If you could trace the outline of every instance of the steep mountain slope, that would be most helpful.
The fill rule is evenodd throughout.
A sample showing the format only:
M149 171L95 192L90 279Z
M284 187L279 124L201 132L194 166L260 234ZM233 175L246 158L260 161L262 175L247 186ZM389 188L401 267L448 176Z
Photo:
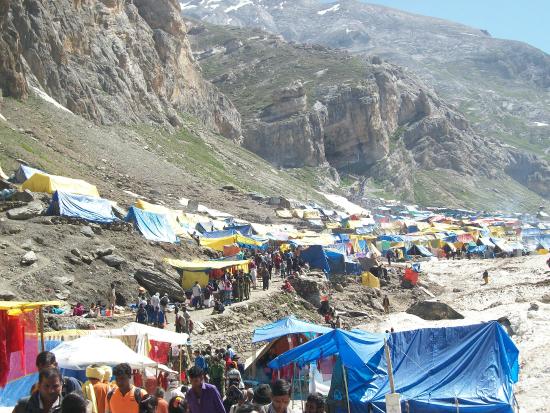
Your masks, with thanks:
M93 0L89 1L71 0L46 1L34 0L0 0L0 86L6 95L24 99L33 88L39 88L72 112L101 124L130 123L150 123L177 127L182 124L182 112L190 114L218 132L232 139L240 139L240 117L230 102L213 87L203 80L192 58L178 4L173 0L138 0L131 2L120 0Z
M421 81L395 66L375 58L368 62L349 54L320 46L290 44L276 36L257 30L216 26L190 22L189 38L206 76L231 98L243 116L243 145L274 163L286 167L330 165L342 172L350 172L372 177L385 191L410 199L429 203L437 200L462 205L474 202L478 207L488 200L485 193L495 186L502 187L502 193L488 203L494 208L504 207L507 200L515 199L526 205L542 202L541 198L515 184L510 184L511 178L546 196L550 173L546 165L534 158L509 149L495 140L482 138L474 133L463 116L443 101ZM527 175L522 175L516 165L527 166ZM481 186L476 180L486 180Z
M355 0L343 0L330 3L314 0L281 1L277 0L186 0L181 3L184 15L214 23L261 28L281 35L289 41L320 44L349 50L357 54L375 54L391 62L407 67L429 84L444 98L458 107L472 123L481 135L494 137L504 142L550 159L550 56L535 48L523 43L492 38L488 32L443 20L421 16Z

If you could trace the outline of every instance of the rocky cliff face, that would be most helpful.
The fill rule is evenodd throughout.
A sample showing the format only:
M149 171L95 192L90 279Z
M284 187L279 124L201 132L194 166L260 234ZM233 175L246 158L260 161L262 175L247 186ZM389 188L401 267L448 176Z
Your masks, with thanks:
M491 137L520 149L526 150L550 160L550 55L524 43L493 38L486 31L439 19L417 15L357 0L335 0L331 2L316 0L295 0L291 2L276 0L218 0L212 1L190 0L184 2L183 14L210 23L260 28L281 35L288 41L323 45L347 50L358 55L377 55L388 61L410 69L449 103L457 107L468 119L478 134Z
M365 61L345 53L324 47L288 43L276 36L259 31L206 25L190 22L194 25L190 38L206 74L233 100L243 115L244 145L276 165L290 167L329 165L343 172L358 173L382 181L385 187L410 199L414 198L415 175L417 171L452 171L464 176L503 179L507 174L542 195L547 193L542 187L549 183L550 171L544 162L505 147L497 141L477 135L464 117L420 80L396 66L375 58ZM226 39L238 40L240 47L227 49L224 44Z
M71 111L101 124L150 122L160 124L178 126L186 113L198 118L201 122L228 137L236 139L240 137L240 117L230 101L203 79L193 59L187 39L186 27L181 18L179 6L175 0L61 0L51 1L29 0L0 0L0 86L6 95L24 99L28 93L27 84L41 89Z

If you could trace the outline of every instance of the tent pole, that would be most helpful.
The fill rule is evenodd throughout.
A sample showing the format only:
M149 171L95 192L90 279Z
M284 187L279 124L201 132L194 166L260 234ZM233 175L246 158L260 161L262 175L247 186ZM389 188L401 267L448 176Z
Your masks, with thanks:
M459 413L460 409L459 408L459 403L457 398L455 397L456 413Z
M349 394L347 380L345 365L342 362L342 369L343 377L345 388L346 394L347 408L347 412L350 413L351 413L350 407Z
M393 373L393 369L391 359L390 350L386 339L384 339L385 356L386 358L388 374L389 377L390 391L392 394L395 393L395 389Z
M45 351L45 347L44 330L44 321L43 306L39 306L39 325L40 335L41 347L41 351Z

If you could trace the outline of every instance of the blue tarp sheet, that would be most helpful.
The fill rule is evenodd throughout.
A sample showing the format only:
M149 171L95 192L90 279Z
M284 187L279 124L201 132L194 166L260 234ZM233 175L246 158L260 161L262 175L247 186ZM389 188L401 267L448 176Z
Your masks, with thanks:
M303 321L298 319L293 316L289 316L272 323L271 323L259 328L255 329L252 341L254 343L266 341L267 342L272 341L280 337L292 334L303 334L307 333L324 334L332 331L332 329L327 327Z
M175 243L179 242L179 240L172 229L167 219L164 215L146 211L140 209L135 207L131 207L125 219L126 222L132 222L134 225L142 234L146 239L155 241Z
M24 165L20 165L18 169L15 174L15 182L18 183L22 183L24 182L31 177L36 173L48 174L41 170Z
M232 224L234 225L227 226L226 229L229 230L234 230L245 236L252 236L253 232L252 228L250 224L242 225Z
M320 269L326 273L330 273L330 268L328 260L323 247L319 245L313 245L302 251L299 257L304 260L304 262L308 263L311 268Z
M237 232L236 230L232 229L229 229L225 230L215 231L203 232L201 235L202 237L207 238L223 238L231 236L236 234Z
M401 394L402 408L406 412L406 402L411 413L455 413L459 403L459 410L471 413L513 413L513 384L518 381L519 368L518 359L519 351L502 327L496 321L482 324L458 327L422 329L390 334L388 339L394 372L396 392ZM383 354L383 337L355 330L351 333L335 330L285 353L269 363L270 368L278 368L296 361L300 366L336 353L347 368L351 411L356 413L368 411L385 412L385 396L389 391L386 360ZM332 386L337 385L334 375Z
M407 255L419 255L425 257L432 257L433 255L427 248L421 245L413 245L412 247L407 250Z
M74 218L77 218L92 222L103 223L111 223L117 220L113 213L111 203L106 200L101 198L56 191L53 196L47 212L48 215L57 215Z

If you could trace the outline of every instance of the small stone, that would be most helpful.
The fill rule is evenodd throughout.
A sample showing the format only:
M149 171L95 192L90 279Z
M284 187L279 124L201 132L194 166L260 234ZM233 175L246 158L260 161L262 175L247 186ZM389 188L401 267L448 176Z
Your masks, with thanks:
M36 243L42 245L44 245L44 239L40 236L34 236L33 238Z
M66 257L69 262L74 265L81 265L81 263L80 259L72 255Z
M87 237L89 237L91 238L95 236L95 234L91 227L89 226L84 226L81 230L80 232Z
M80 251L76 248L75 248L71 250L71 254L72 254L77 257L81 257L82 255Z
M539 309L539 305L537 303L533 302L531 303L530 304L529 311L538 311Z
M108 266L113 267L119 269L122 265L126 264L126 260L124 258L117 255L109 255L101 257L101 260L107 264Z
M0 300L5 301L10 301L15 299L16 297L16 296L13 292L9 291L4 291L6 292L0 292Z
M550 294L546 294L542 296L540 301L543 303L548 304L550 304Z
M27 239L21 244L21 248L27 251L31 251L33 247L32 241L31 239Z
M105 247L101 247L96 250L95 255L99 258L110 255L112 255L114 251L114 247L112 246L109 246Z
M89 265L93 262L93 257L92 257L89 255L83 255L81 258L82 262L83 262Z
M334 288L337 292L343 293L344 291L344 289L342 285L338 283L338 284L335 285Z
M452 292L453 291L455 293L463 292L462 291L462 289L458 288L453 288Z
M38 259L38 258L34 252L35 251L29 251L22 257L21 261L21 265L29 266L36 262Z

